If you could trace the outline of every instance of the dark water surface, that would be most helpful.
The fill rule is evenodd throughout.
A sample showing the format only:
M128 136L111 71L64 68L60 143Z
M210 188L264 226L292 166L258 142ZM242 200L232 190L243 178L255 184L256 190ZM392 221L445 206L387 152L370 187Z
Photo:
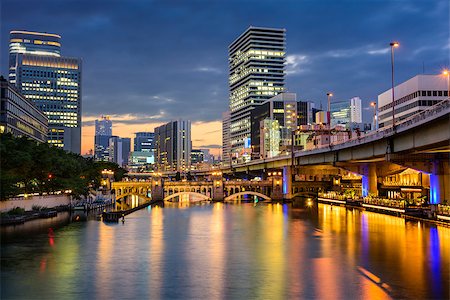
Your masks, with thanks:
M434 298L449 299L450 228L409 221L396 217L326 205L304 210L281 204L230 204L216 203L200 205L171 204L164 207L150 207L127 216L124 224L107 224L94 220L62 215L59 220L41 220L37 229L21 227L2 229L1 260L1 299L313 299L378 299L401 298L415 299Z

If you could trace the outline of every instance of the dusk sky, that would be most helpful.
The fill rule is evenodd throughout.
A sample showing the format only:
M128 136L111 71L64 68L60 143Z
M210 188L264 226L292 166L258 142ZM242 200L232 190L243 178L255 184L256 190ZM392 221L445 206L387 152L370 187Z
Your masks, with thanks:
M228 108L228 45L249 26L278 27L287 29L287 91L297 93L299 100L309 100L326 105L326 93L331 90L335 95L333 102L357 96L363 98L365 119L370 120L369 102L376 100L377 95L390 88L391 73L389 42L396 40L401 43L395 54L396 83L400 83L418 74L438 74L449 65L449 0L383 1L220 1L62 1L17 1L1 0L1 74L7 77L7 66L9 31L14 29L56 33L62 35L62 55L83 58L82 85L83 141L82 154L92 149L94 137L93 121L101 115L110 115L113 121L113 134L132 137L136 131L153 131L155 126L179 118L193 121L193 148L203 147L217 149L221 148L221 114Z

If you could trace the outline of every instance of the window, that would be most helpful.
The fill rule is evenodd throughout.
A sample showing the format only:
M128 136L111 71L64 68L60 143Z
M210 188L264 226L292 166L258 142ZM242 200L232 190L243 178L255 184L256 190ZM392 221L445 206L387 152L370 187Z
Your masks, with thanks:
M437 96L437 91L433 91L433 96Z

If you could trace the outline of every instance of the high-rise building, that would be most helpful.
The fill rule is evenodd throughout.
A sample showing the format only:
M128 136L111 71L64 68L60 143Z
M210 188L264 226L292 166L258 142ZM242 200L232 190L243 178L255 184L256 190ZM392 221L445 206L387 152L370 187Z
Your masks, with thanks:
M350 99L350 122L353 123L359 124L362 123L362 108L361 99L358 97L354 97Z
M193 165L199 163L203 163L204 161L204 154L202 150L198 149L192 149L191 152L191 164Z
M56 34L43 33L26 31L11 31L9 49L9 79L26 98L34 102L38 108L48 116L48 143L75 153L80 153L81 147L81 60L77 58L62 57L60 52L61 44L61 37Z
M111 136L109 139L109 144L108 148L109 152L109 160L118 164L119 166L124 167L128 164L129 155L130 153L131 139L129 138L121 138L117 136Z
M135 132L134 145L134 151L145 152L153 152L155 148L154 141L155 133L151 132L137 132L136 134Z
M230 111L227 111L222 114L222 118L223 122L222 125L222 162L227 165L230 163L231 159L231 146L230 125Z
M251 129L250 112L255 106L276 95L284 91L285 63L285 40L286 30L273 28L250 27L229 45L229 71L230 105L231 118L230 122L231 148L232 155L237 155L237 161L244 161L250 159L243 150L251 145L250 137L251 133Z
M94 158L97 160L108 160L109 152L108 148L109 144L109 139L112 135L112 122L108 116L102 116L100 120L95 120L95 147Z
M43 143L47 142L48 124L47 126L48 120L45 114L36 107L33 102L27 99L22 95L19 92L16 87L9 83L0 75L0 133L10 133L14 136L24 136Z
M155 160L158 170L163 171L187 171L190 169L191 159L191 150L192 146L191 137L191 121L176 120L178 121L172 121L159 127L155 128L155 149L156 151Z
M447 80L439 75L418 75L394 87L395 103L395 118L396 122L407 118L449 97L448 90ZM379 128L388 126L392 126L392 111L393 107L392 100L392 88L377 96L378 98L378 104Z

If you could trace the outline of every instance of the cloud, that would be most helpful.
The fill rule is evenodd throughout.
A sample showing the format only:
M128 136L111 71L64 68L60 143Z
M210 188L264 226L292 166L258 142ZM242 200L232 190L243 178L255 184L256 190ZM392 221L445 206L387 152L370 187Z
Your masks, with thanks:
M222 145L214 144L211 144L207 145L202 145L198 147L202 148L206 148L217 149L221 149L222 147Z
M203 66L202 67L198 67L193 70L197 72L212 73L217 74L221 74L223 73L221 69L213 67Z
M286 58L286 74L290 75L297 74L304 72L308 69L303 67L309 63L309 61L308 56L300 54L293 54L291 55L287 55Z
M387 54L390 50L390 48L388 47L384 48L369 50L368 49L367 54L372 55L378 55Z

